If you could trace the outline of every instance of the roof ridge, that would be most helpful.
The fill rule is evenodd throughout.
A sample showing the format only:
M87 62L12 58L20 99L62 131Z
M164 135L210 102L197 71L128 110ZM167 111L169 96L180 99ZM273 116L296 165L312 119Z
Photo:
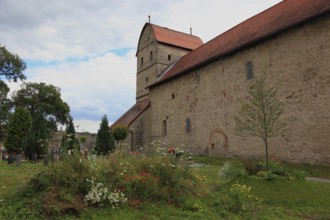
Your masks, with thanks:
M200 39L200 37L196 35L191 34L184 32L176 30L166 27L165 27L151 23L149 23L150 25L159 27L160 28L175 32L176 32L180 34L184 34L190 36L196 37Z
M325 14L330 11L330 0L319 0L315 1L305 0L285 0L247 19L224 32L184 56L169 70L155 84L150 86L153 87L169 80L173 77L177 77L180 75L202 66L216 59L239 50L250 45L272 37L276 34Z

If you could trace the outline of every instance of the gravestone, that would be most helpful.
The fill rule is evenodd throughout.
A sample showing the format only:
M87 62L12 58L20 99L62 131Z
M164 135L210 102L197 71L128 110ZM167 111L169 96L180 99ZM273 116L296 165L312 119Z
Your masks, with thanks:
M16 163L16 167L20 167L22 163L22 154L17 154Z

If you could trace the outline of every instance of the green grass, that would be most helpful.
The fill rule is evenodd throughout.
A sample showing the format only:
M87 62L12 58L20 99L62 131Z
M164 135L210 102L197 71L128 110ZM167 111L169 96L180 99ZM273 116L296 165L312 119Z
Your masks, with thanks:
M31 177L32 176L39 172L43 168L41 164L42 163L37 163L23 162L22 166L17 168L15 164L8 164L7 161L0 161L0 201L6 199L25 185L25 183L29 181Z
M135 207L125 207L121 209L103 208L90 208L85 210L80 219L118 219L122 220L129 219L175 219L252 219L279 219L283 220L288 219L330 219L330 183L313 182L301 180L293 180L286 178L278 178L272 181L261 178L244 176L240 175L235 178L224 179L219 176L219 170L226 161L226 159L213 157L196 157L193 161L201 163L208 165L194 168L197 173L206 177L206 185L208 189L208 193L198 198L187 200L182 206L178 207L164 203L153 203L147 202ZM41 163L31 163L25 162L22 167L16 167L13 165L9 165L4 161L0 161L0 219L40 219L39 215L28 209L29 200L38 199L33 197L25 197L19 192L29 180L36 173L45 169ZM231 186L237 182L251 187L251 193L262 200L261 204L251 211L236 213L232 213L224 211L221 201L228 192ZM322 178L330 178L329 167L291 164L285 164L281 165L291 169L297 169L306 171L310 176L314 176ZM237 160L230 160L233 165L235 171L240 171L244 170L243 163ZM198 204L198 210L192 210L192 206ZM60 219L76 219L73 217L67 216Z

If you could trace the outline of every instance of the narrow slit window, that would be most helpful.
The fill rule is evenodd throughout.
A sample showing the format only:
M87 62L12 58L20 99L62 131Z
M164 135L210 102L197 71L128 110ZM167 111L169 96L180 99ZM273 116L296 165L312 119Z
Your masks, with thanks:
M252 61L247 61L249 62L246 62L245 66L246 72L246 76L247 80L253 79L253 65Z
M171 61L171 55L168 55L168 61Z
M144 60L142 56L141 59L141 66L143 66Z
M147 84L149 80L147 76L146 78L146 82Z
M172 99L175 99L175 95L176 94L172 93Z
M186 132L189 133L190 133L192 128L190 119L188 117L186 120Z
M166 136L167 134L167 121L165 120L163 120L162 127L162 132L163 136Z
M151 50L150 55L150 60L153 60L153 52Z

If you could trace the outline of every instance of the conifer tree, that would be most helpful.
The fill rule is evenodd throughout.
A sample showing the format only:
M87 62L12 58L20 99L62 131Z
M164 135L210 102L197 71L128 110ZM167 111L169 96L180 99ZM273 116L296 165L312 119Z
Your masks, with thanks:
M28 157L31 160L35 154L39 157L48 153L48 138L49 136L47 128L47 122L44 118L42 109L41 111L37 111L32 118L32 128L28 135L26 144L24 148L24 152Z
M31 129L32 123L32 121L30 113L27 109L22 108L18 107L20 108L16 108L14 113L12 117L9 122L7 132L6 139L4 144L9 153L18 152L25 146L27 137Z
M69 120L67 124L66 130L67 144L68 144L67 147L68 150L74 150L75 146L75 130L73 120L73 119L70 115Z
M105 155L112 151L114 151L115 147L115 144L112 136L109 129L107 116L105 114L102 118L101 125L100 123L100 128L98 131L96 141L96 145L95 149L98 154L98 155L103 154Z

